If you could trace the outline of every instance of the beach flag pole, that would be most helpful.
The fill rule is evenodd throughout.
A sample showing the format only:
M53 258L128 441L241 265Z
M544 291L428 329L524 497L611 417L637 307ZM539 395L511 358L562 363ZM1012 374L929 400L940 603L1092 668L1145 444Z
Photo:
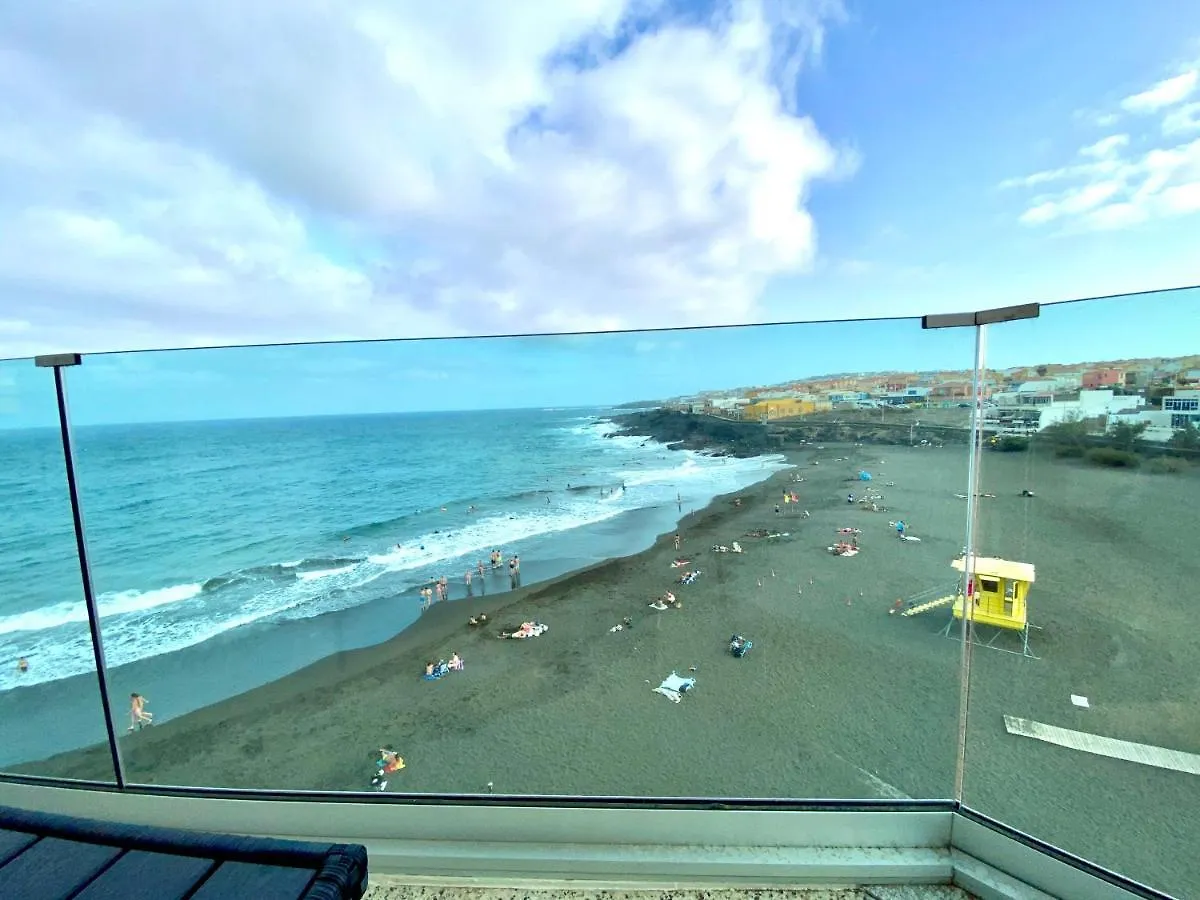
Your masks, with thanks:
M73 454L65 375L64 368L82 365L82 354L65 353L34 357L35 367L53 369L60 432L67 485L72 515L83 594L87 615L101 701L105 712L105 721L116 786L122 790L126 785L125 772L117 738L113 707L109 689L99 610L92 582L83 513L79 497Z

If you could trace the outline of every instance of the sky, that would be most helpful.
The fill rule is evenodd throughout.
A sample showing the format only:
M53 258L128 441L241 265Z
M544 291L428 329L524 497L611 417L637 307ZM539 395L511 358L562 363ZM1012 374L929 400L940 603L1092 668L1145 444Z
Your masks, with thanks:
M177 350L85 355L81 366L64 369L72 423L79 425L462 410L597 406L664 399L704 391L771 385L829 373L963 371L974 365L974 328L922 329L920 319L866 321L723 327L646 332L482 338L460 338ZM989 368L1055 363L1084 363L1125 358L1200 354L1192 328L1180 327L1179 308L1200 303L1200 290L1048 305L1038 318L987 326L980 351ZM48 426L58 423L53 374L27 360L0 361L0 429Z
M1054 4L898 3L891 0L462 0L433 4L404 0L109 1L95 4L4 3L0 11L0 356L299 341L563 332L912 315L1200 284L1200 5L1191 0L1063 0ZM1175 327L1200 322L1194 295L1176 295Z

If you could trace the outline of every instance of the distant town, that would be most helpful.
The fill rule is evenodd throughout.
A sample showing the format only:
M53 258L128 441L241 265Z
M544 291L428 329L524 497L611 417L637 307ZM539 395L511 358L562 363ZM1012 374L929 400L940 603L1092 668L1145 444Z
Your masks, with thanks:
M1176 358L1157 358L1083 364L1048 364L987 371L982 382L985 430L995 435L1030 435L1056 424L1085 420L1100 432L1122 423L1137 428L1143 441L1167 442L1179 431L1200 426L1200 355ZM972 373L968 371L862 373L815 377L777 385L708 392L666 400L661 405L675 410L734 420L766 422L840 410L959 408L971 409Z

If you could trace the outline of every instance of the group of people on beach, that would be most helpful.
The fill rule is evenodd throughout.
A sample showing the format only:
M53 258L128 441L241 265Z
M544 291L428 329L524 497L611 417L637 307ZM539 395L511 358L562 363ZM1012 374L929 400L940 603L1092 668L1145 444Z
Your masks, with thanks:
M447 576L442 575L419 589L423 610L427 609L435 602L449 600L449 580ZM486 594L486 579L487 569L483 560L478 560L474 568L466 570L464 574L464 582L467 596L474 596L477 586L481 596ZM519 555L515 554L507 561L510 589L515 590L521 586L520 560ZM495 548L490 554L490 569L493 574L502 570L505 566L503 553Z
M448 660L444 659L435 662L431 660L427 661L424 670L424 677L427 679L434 679L439 678L453 671L464 671L464 662L457 652L452 652Z

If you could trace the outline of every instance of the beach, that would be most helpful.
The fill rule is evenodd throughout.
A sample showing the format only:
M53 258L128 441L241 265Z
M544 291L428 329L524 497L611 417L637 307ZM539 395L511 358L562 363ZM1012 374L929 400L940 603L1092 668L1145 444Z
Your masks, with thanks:
M257 689L121 738L129 778L141 783L253 788L366 790L381 746L395 747L407 764L390 778L389 792L831 798L941 798L953 795L961 644L939 634L949 618L945 608L909 618L887 614L896 601L955 583L952 562L965 542L966 449L832 445L788 452L793 467L695 512L680 522L681 551L667 531L647 550L502 594L436 604L412 626L381 645L339 654ZM982 476L979 551L1034 563L1039 575L1030 597L1034 658L982 649L974 652L965 801L983 812L1133 877L1177 893L1200 878L1192 849L1200 829L1189 811L1200 806L1200 786L1194 776L1092 756L1005 733L1004 714L1193 752L1200 746L1200 642L1191 619L1197 479L1192 475L1162 477L1097 469L1018 454L986 454ZM107 748L95 747L19 768L69 778L109 778ZM866 486L855 477L866 469L885 509L869 513L846 499ZM465 668L431 683L420 678L424 663L460 654ZM672 672L697 681L678 704L652 690ZM843 527L860 529L858 556L841 558L826 551ZM496 631L527 621L544 622L548 633L524 640L501 640ZM670 588L683 606L659 611L647 605ZM754 641L743 659L727 652L735 632ZM899 541L889 522L902 517L919 542ZM784 489L797 491L800 502L775 509ZM693 584L673 584L681 571L701 571ZM1090 709L1072 706L1071 693L1090 697ZM480 612L490 616L487 627L466 624ZM712 552L737 540L744 553ZM629 616L633 627L610 631Z

